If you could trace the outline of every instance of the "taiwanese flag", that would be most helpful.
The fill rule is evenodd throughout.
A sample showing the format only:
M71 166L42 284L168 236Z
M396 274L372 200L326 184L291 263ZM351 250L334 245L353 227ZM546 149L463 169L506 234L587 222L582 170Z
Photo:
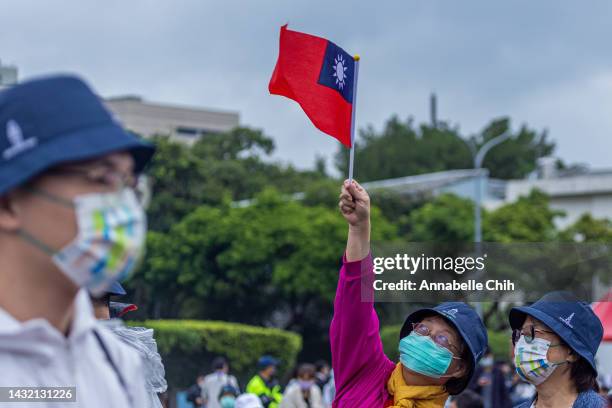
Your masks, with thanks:
M325 39L311 35L290 30L285 26L281 27L279 56L269 84L269 90L271 94L282 95L295 101L299 104L315 126L323 132L337 139L347 147L351 147L351 120L353 105L355 61L353 57L332 42Z

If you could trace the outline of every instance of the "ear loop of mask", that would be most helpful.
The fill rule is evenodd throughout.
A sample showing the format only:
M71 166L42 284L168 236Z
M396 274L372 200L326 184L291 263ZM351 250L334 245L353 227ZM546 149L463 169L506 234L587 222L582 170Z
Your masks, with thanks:
M561 365L567 363L572 363L566 359L565 361L559 362L555 362L549 361L549 363L556 366ZM557 343L555 344L549 344L548 348L551 349L549 348L564 346L566 345L563 343ZM570 355L572 354L572 350L570 349L569 348L568 355Z
M64 198L35 187L27 186L23 188L33 194L65 207L74 208L74 203L70 200Z
M439 377L440 378L456 378L453 376L461 371L461 367L454 372L456 373L450 374L446 374ZM461 360L463 365L463 362L461 358L453 356L452 359L454 359ZM451 364L452 366L452 362L451 360ZM450 369L450 366L449 367Z
M74 208L74 204L69 200L63 198L34 187L28 186L22 187L31 193L39 196L50 201L65 207ZM20 237L49 256L55 255L58 252L52 248L38 239L28 232L20 228L17 233Z
M16 233L24 240L42 251L48 255L51 256L55 255L56 251L24 230L21 229Z
M567 359L568 358L573 354L573 350L572 349L568 347L568 354L566 358L564 361L558 362L554 362L550 361L551 364L557 366L559 366L565 364L572 364L572 362ZM566 346L562 343L558 343L560 344L555 344L548 347L553 347Z

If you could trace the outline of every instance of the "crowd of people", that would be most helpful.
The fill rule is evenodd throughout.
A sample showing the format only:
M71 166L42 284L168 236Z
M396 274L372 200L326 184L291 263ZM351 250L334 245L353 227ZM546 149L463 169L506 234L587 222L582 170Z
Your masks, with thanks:
M74 407L160 407L158 395L167 388L163 366L150 329L124 326L109 319L127 312L132 306L110 303L110 295L124 293L118 282L128 276L142 256L147 227L139 176L154 153L154 147L124 130L84 81L72 76L55 76L25 82L0 92L0 366L3 370L0 386L18 390L27 387L73 386L78 395ZM342 184L339 207L348 224L348 239L339 276L330 333L332 364L301 364L283 389L277 379L278 360L271 356L261 356L255 374L243 389L229 371L229 363L221 357L213 362L214 372L200 376L188 395L193 404L204 407L333 408L441 408L446 407L605 408L608 384L599 384L595 357L603 336L603 326L589 305L565 293L550 293L531 305L511 309L508 316L513 354L512 365L496 363L488 349L488 333L479 315L467 303L449 302L411 312L406 318L398 337L399 362L384 355L372 293L373 267L370 249L370 197L354 179ZM58 406L55 400L38 401L37 407Z
M195 407L216 408L331 408L334 397L334 384L333 375L327 362L322 360L315 364L303 363L298 365L283 391L277 377L278 360L272 356L264 355L258 361L255 375L249 380L242 391L236 378L229 373L230 367L228 361L222 357L218 357L212 362L213 371L208 374L199 374L195 383L187 391L187 400Z
M288 382L282 389L276 376L276 370L280 362L271 356L262 356L258 362L255 374L243 389L239 386L237 378L229 373L230 368L229 363L224 357L216 357L212 362L213 372L199 374L195 382L187 391L187 400L196 408L331 408L335 395L333 371L327 361L319 360L314 364L302 363L297 366ZM446 401L444 408L510 408L532 403L538 389L532 383L524 381L508 360L496 360L491 350L487 350L474 371L471 381L464 390ZM592 386L598 390L602 398L612 406L612 396L607 380L603 378Z

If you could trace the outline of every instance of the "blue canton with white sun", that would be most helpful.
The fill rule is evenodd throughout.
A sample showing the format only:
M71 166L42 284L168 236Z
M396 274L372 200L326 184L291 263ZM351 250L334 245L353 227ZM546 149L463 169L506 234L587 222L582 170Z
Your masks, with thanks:
M318 83L338 91L347 102L352 103L353 99L353 82L355 62L352 56L332 42L328 41L324 58L319 77Z

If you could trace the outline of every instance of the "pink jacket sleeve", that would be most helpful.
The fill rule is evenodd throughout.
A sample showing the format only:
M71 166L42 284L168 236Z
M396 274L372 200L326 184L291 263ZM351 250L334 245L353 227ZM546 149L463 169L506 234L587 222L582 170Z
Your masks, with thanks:
M347 263L345 256L340 271L334 306L334 314L330 330L330 336L332 359L336 389L336 396L333 404L333 408L354 407L370 408L382 407L387 398L386 383L395 366L384 354L379 331L379 321L374 308L372 283L374 279L372 258L369 254L364 260Z

